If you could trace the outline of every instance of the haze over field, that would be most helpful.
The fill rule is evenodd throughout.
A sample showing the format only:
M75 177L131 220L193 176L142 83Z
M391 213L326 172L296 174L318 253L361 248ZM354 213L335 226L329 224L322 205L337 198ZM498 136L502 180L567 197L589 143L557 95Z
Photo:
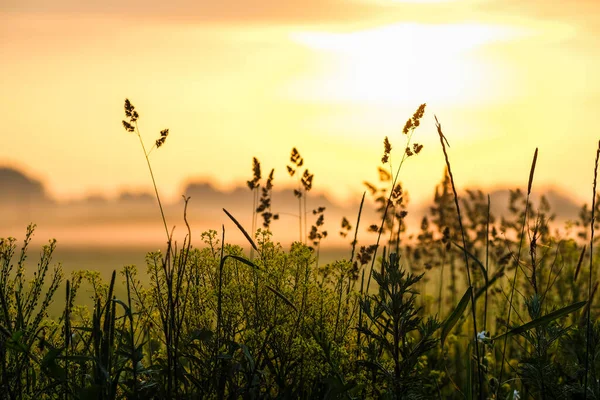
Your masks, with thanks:
M453 167L459 187L478 187L490 192L498 188L524 186L535 146L540 150L534 186L568 193L569 200L578 204L590 200L592 168L598 133L596 117L600 107L600 3L597 1L550 2L510 0L76 1L4 0L0 5L0 112L2 115L0 165L17 169L44 183L44 199L64 205L45 213L42 207L21 216L18 225L29 217L43 228L52 219L50 236L62 235L53 224L66 229L82 215L113 219L125 237L136 218L161 232L155 203L133 196L136 206L127 208L121 193L153 193L137 137L122 130L123 99L130 98L141 115L139 129L149 145L163 128L171 129L168 144L151 155L159 189L182 228L180 196L189 182L211 182L204 199L193 198L192 206L197 207L197 218L219 230L222 191L233 192L241 211L252 208L240 188L250 176L253 155L259 158L265 171L274 168L276 190L293 185L284 168L295 145L305 158L306 166L315 174L315 192L323 193L340 211L327 217L337 227L342 214L353 220L365 180L376 181L383 140L388 135L397 152L396 162L404 144L401 128L421 102L428 104L415 140L425 145L421 154L404 165L400 179L422 210L442 176L443 163L432 115L437 115L451 144ZM117 206L103 212L95 197L111 199ZM0 234L17 216L6 210ZM116 234L112 226L94 231L94 237ZM73 241L86 237L85 230L68 235ZM150 228L134 232L143 241ZM219 198L218 209L207 198Z
M53 198L47 192L43 183L25 175L21 171L0 167L0 186L9 189L0 193L0 237L21 237L27 224L33 221L38 224L37 240L44 241L51 237L56 237L63 246L157 246L165 241L156 200L151 193L124 191L112 199L97 194L76 200L62 200ZM194 237L198 240L202 232L210 229L219 230L225 222L228 242L245 245L245 239L224 214L223 207L231 212L248 230L251 226L252 194L245 185L228 190L220 190L207 181L187 182L181 192L190 198L187 215ZM325 191L309 192L307 203L309 212L319 207L325 207L325 227L330 235L322 244L328 247L347 247L351 238L342 238L338 235L341 219L346 216L353 225L358 212L360 199L344 202L329 198ZM280 219L272 222L271 227L277 241L287 244L298 239L298 202L293 193L293 188L275 188L272 195L272 211L281 215ZM547 188L544 192L553 210L558 215L556 227L562 227L567 220L577 220L581 204L553 188ZM183 219L183 199L177 201L169 201L164 204L167 220L170 226L177 226L175 237L182 241L185 227ZM416 203L408 202L407 222L409 233L417 232L422 218L433 204L433 189L427 202ZM493 216L507 215L509 188L498 188L490 192ZM376 238L367 232L367 226L378 221L372 199L368 196L363 211L360 239ZM539 204L539 191L532 196L534 204ZM313 225L317 217L309 214L308 223Z

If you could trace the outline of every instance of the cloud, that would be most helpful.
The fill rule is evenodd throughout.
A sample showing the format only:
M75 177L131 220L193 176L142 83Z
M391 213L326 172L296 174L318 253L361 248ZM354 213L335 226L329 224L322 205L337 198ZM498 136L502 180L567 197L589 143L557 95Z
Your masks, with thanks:
M109 16L130 20L139 19L157 19L182 23L223 24L257 24L338 25L353 28L405 21L425 23L456 23L473 22L514 23L519 21L532 20L551 22L561 22L579 26L591 32L597 32L599 28L600 2L596 0L581 0L566 2L550 2L546 0L338 0L186 0L132 0L125 2L118 0L91 0L87 1L73 0L4 0L0 6L0 13L19 13L44 15Z
M173 20L180 22L226 24L256 24L339 25L353 29L367 26L404 21L427 23L443 23L462 22L476 16L473 6L484 0L240 0L169 0L132 0L125 2L118 0L91 0L87 1L73 0L5 0L0 7L0 11L31 14L86 15L115 16L128 19L145 18L165 20Z
M126 17L150 17L173 18L200 22L250 23L254 22L263 23L273 22L288 23L301 23L344 22L368 19L383 14L391 9L398 9L398 3L385 5L364 1L342 0L223 0L214 1L208 0L173 0L169 1L147 0L133 0L125 2L119 0L91 1L69 0L9 0L0 7L3 11L28 13L91 14L115 15Z
M375 25L405 21L425 23L504 22L514 22L519 19L569 23L583 26L597 31L600 3L596 0L580 0L568 2L549 2L545 0L446 0L442 1L408 0L223 0L216 1L206 0L132 0L125 2L118 0L91 0L87 1L73 0L5 0L0 7L0 12L46 15L101 16L122 18L126 20L148 19L186 23L217 24L332 25L344 26L352 29Z
M530 0L526 1L518 0L499 0L483 1L478 2L476 8L481 14L494 15L497 17L507 17L524 18L542 21L567 23L591 31L598 31L600 24L600 2L596 0L581 0L565 2L553 2L545 0Z

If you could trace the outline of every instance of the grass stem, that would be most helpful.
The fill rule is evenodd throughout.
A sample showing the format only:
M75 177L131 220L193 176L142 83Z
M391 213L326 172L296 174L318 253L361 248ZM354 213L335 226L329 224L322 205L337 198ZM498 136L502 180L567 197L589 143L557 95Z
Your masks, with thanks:
M590 251L590 261L588 283L588 300L586 320L586 347L585 360L584 399L587 399L588 386L589 364L590 343L591 331L591 309L593 273L593 246L595 230L595 217L596 201L597 179L598 166L600 155L600 140L599 142L595 161L593 185L593 193L590 226L591 224Z
M471 275L469 265L469 257L467 251L467 246L464 227L463 228L462 219L458 197L449 159L446 148L448 142L443 133L437 117L435 117L436 125L445 159L446 165L447 166L453 192L455 205L457 211L458 221L462 239L467 279L467 283L469 287L472 287ZM478 343L477 342L477 323L475 297L474 296L473 290L470 291L471 301L471 307L473 323L473 341L477 360L478 382L478 398L483 399L483 373L481 369L481 361Z

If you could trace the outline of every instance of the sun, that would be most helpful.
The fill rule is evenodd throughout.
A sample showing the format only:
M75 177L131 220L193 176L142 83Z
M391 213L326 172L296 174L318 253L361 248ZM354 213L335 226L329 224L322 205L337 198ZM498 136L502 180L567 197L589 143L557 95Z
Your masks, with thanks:
M448 104L480 103L494 97L497 92L505 91L506 82L502 81L500 72L496 65L482 57L478 57L477 52L483 45L513 37L517 33L509 28L476 24L460 24L434 25L411 23L400 23L367 30L345 33L301 32L292 34L293 40L322 54L328 60L323 75L311 79L313 84L305 80L296 88L299 95L329 102L347 102L372 105L407 104L413 105L422 100L443 105Z

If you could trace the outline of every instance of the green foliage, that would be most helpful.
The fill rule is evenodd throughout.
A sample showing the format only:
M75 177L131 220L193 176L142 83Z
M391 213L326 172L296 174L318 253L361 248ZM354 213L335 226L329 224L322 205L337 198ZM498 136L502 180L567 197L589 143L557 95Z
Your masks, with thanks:
M253 159L253 179L247 183L254 194L252 230L248 233L232 214L223 210L250 244L249 257L242 247L227 244L225 232L207 231L193 247L184 207L187 235L179 248L162 220L168 239L166 250L146 254L146 271L139 274L135 266L126 266L106 284L95 271L76 272L66 281L63 313L55 319L47 313L63 280L60 265L51 271L55 240L43 247L37 268L30 272L25 261L35 226L28 227L20 254L14 238L0 239L0 399L60 398L65 399L350 399L359 398L600 399L600 326L598 314L595 236L587 232L600 208L595 191L591 210L584 206L578 221L567 223L566 236L550 230L555 217L545 197L535 205L530 198L537 151L529 175L527 193L518 189L510 192L507 210L498 220L490 211L490 199L480 191L468 191L459 198L451 174L446 138L438 127L447 167L428 214L423 216L419 229L410 233L404 222L408 211L406 193L398 179L402 163L424 149L412 139L426 108L423 104L405 124L401 157L393 161L391 140L385 138L382 165L379 169L381 188L368 184L380 221L367 229L377 234L376 242L358 246L359 229L365 196L361 203L349 257L321 266L318 261L322 241L326 239L324 207L313 211L316 221L308 235L306 199L314 181L297 149L292 150L288 172L297 178L299 240L287 250L273 239L268 226L277 217L271 210L272 170L263 188L259 159ZM164 146L169 130L163 130L150 152L146 152L137 124L139 116L130 102L126 100L124 128L139 137L161 208L149 158L152 149ZM91 288L92 309L77 304L81 285ZM382 258L377 255L382 234L388 235ZM343 218L341 236L346 237L353 227ZM255 230L260 212L264 229Z
M46 336L51 335L56 326L47 320L48 309L63 277L60 265L56 266L49 275L51 261L57 242L53 240L43 247L39 262L32 278L27 276L27 251L33 236L35 225L28 225L25 239L15 266L14 261L16 254L16 238L0 239L0 391L8 398L16 398L25 393L33 393L58 384L56 380L61 374L47 358L52 355L52 349L46 346Z
M420 359L436 346L438 340L432 336L441 325L434 317L423 321L416 303L417 292L414 288L424 275L414 275L400 268L398 254L391 253L388 259L383 261L381 272L373 271L373 277L378 286L378 293L367 297L361 301L360 306L367 320L357 329L365 335L364 352L366 358L356 361L369 370L371 396L389 398L419 398L428 394L425 388L426 376L423 369L418 367Z

